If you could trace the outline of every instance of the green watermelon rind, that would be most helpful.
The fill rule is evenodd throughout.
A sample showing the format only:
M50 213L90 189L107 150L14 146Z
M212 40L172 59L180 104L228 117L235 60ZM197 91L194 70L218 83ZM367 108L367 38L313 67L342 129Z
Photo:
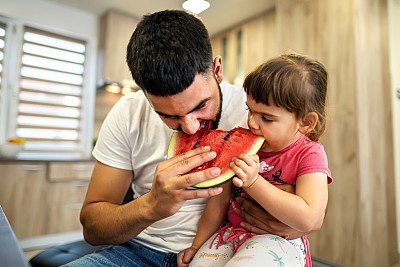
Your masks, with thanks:
M174 152L172 148L176 146L175 145L177 138L176 138L179 132L174 132L171 137L168 147L167 155L167 159L169 159L173 157L174 155L175 157Z
M204 189L218 186L223 184L229 181L235 176L235 172L234 171L230 169L230 170L219 176L213 179L209 180L193 185L192 187L199 189ZM266 139L262 136L258 136L256 140L253 145L246 154L250 155L254 155L255 154L259 151L263 144L265 140ZM172 135L168 148L167 155L167 159L171 158L171 157L175 156L172 148L175 146L175 143L177 139L178 132L174 132Z

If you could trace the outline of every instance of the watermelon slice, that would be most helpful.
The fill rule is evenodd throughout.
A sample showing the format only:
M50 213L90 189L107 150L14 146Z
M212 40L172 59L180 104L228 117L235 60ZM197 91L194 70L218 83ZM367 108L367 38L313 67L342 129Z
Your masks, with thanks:
M265 140L264 137L255 135L249 130L241 127L237 127L229 131L201 129L193 135L189 135L183 132L174 132L169 143L167 158L170 158L190 150L203 146L210 146L211 150L216 152L217 156L211 161L205 163L187 173L191 173L199 171L212 167L219 167L221 170L221 174L219 177L194 185L195 188L208 188L223 184L231 179L235 174L230 167L230 163L233 157L236 157L241 154L256 154Z

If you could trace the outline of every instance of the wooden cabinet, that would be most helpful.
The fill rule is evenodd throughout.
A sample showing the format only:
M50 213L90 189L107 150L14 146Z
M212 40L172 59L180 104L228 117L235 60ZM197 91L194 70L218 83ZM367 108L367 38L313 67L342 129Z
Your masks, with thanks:
M242 28L235 28L226 32L211 39L211 43L213 51L214 58L217 56L221 56L222 58L224 81L233 84L235 83L235 79L239 77L238 70L238 64L239 59L238 50L238 35Z
M114 10L109 10L101 17L100 22L99 54L100 63L99 63L101 79L105 82L116 82L123 86L124 85L130 85L134 87L133 81L128 67L126 61L126 49L131 36L136 27L138 20L133 17Z
M45 200L46 188L45 184L46 164L38 164L0 164L0 203L8 219L18 238L28 237L40 235L45 232L46 224L46 211Z
M218 35L213 37L211 41L214 57L218 56L222 56L224 81L241 86L246 75L254 68L269 59L276 56L280 53L276 42L276 38L272 38L276 35L275 13L274 10L265 13L252 20L242 24Z
M46 234L51 234L69 231L74 231L82 229L79 218L81 207L84 200L87 189L87 182L82 181L76 181L48 183L46 187L47 192L46 197L46 203L48 219L46 223Z
M18 239L70 231L82 230L79 218L80 210L86 194L88 184L93 166L94 162L80 162L66 163L62 162L26 163L0 163L0 203Z
M91 176L93 168L93 163L89 162L73 163L73 164L66 162L51 162L49 165L49 171L48 175L49 181L53 182L60 181L67 181L80 180L87 181Z

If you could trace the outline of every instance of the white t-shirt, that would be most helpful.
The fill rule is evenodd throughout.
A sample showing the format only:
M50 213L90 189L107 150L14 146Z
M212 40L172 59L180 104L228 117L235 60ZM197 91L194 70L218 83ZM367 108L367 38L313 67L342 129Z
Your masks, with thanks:
M99 161L110 166L122 169L133 170L134 176L132 187L136 198L150 191L155 170L158 163L166 159L168 144L173 131L165 125L152 108L141 90L123 97L115 104L103 123L93 155ZM199 220L208 198L194 200L186 201L180 210L174 215L154 223L139 234L134 240L144 245L160 251L177 253L191 245L196 233ZM230 130L238 126L247 127L246 95L242 88L225 83L220 84L223 97L222 111L219 129Z

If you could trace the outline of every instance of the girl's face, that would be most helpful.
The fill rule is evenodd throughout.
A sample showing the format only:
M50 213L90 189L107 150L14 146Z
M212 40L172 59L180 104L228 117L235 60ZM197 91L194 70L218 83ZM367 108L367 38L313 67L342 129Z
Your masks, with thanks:
M295 143L302 134L299 132L301 120L296 118L295 114L290 112L284 108L276 106L271 99L269 101L270 105L266 105L261 103L257 103L251 96L247 95L247 105L249 110L248 117L248 125L251 131L255 134L264 136L266 140L261 150L264 152L277 152Z

